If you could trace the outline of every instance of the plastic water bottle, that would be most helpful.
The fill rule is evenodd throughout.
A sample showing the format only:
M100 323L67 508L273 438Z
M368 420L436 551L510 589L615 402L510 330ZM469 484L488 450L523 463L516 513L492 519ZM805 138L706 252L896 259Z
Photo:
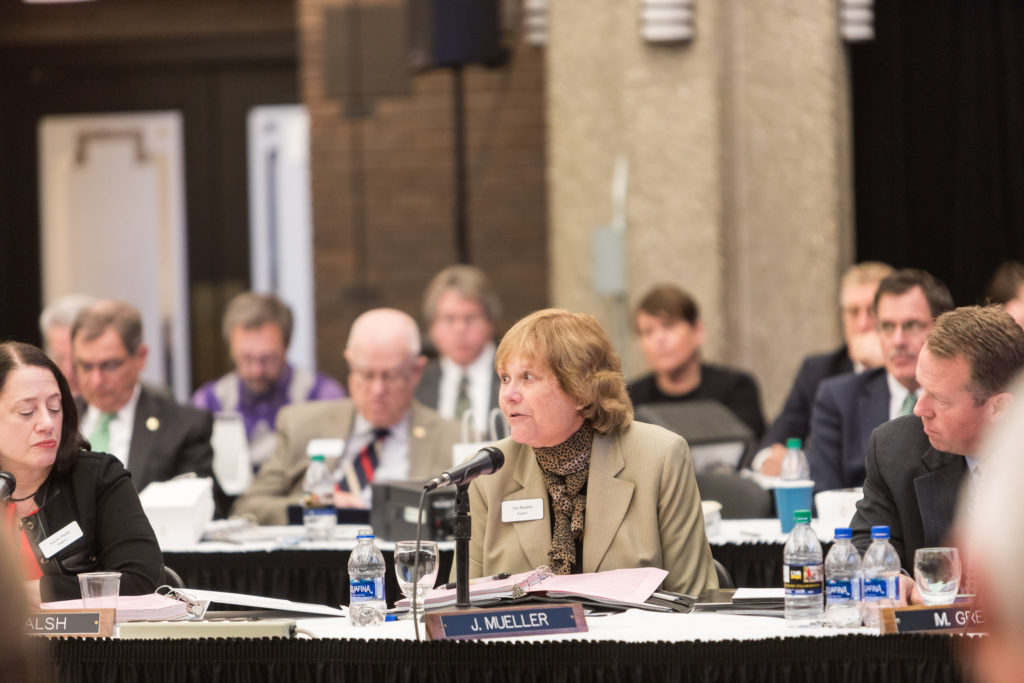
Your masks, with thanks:
M304 508L303 521L306 539L318 541L330 540L336 526L336 511L334 503L334 484L327 469L323 455L312 455L306 472L304 484Z
M373 530L367 528L358 530L358 543L351 553L348 564L348 571L350 579L350 590L349 613L350 623L356 626L380 625L384 622L386 614L384 579L386 569L382 552L375 546Z
M826 597L825 618L826 625L841 628L861 626L861 598L862 564L860 554L851 541L852 533L850 527L835 528L835 543L829 552L825 562Z
M821 544L810 526L811 514L810 510L798 510L794 512L795 525L788 538L784 548L784 560L785 618L789 626L809 626L821 624L823 613L823 554Z
M808 462L805 454L802 448L802 441L798 438L788 438L786 444L786 451L782 462L780 475L783 480L805 480L810 478L810 471Z
M898 602L899 590L900 561L896 551L889 542L890 531L888 526L873 526L871 531L872 543L864 554L863 569L864 625L875 627L879 626L880 608L896 606Z

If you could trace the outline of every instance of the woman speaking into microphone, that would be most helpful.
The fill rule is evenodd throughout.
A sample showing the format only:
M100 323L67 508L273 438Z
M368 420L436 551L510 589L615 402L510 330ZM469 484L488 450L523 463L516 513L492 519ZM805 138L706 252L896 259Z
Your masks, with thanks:
M505 455L505 466L495 474L476 479L470 486L472 530L469 576L528 571L547 564L558 575L647 566L667 569L664 588L693 595L717 584L688 446L683 438L660 427L633 422L633 409L625 389L620 362L600 324L590 315L546 308L521 319L503 338L496 352L495 365L500 382L499 405L511 427L511 437L496 444Z

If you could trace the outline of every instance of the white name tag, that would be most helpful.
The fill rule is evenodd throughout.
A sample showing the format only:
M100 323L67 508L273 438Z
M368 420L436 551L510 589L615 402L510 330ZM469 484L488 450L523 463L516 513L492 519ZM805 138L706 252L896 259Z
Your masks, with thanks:
M502 522L515 522L539 520L544 518L544 501L540 498L535 499L511 500L502 501Z
M43 553L45 558L50 558L59 551L82 537L83 533L77 521L74 521L39 543L39 548Z

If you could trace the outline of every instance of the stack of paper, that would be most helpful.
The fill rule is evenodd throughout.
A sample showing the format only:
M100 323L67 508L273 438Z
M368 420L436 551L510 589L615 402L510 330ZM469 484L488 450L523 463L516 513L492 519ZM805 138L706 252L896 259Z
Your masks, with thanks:
M186 602L157 594L153 593L144 595L130 596L117 596L116 619L117 623L133 621L170 621L187 619L191 616ZM51 610L83 609L83 602L80 598L62 601L43 603L39 606L42 610Z

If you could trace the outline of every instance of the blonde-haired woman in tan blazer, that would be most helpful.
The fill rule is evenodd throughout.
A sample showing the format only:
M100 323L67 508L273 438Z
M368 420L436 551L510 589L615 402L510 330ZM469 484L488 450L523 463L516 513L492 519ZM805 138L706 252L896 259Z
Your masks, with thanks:
M563 574L655 565L669 571L663 588L693 595L718 585L686 440L660 427L635 422L621 371L621 364L600 324L590 315L546 308L522 319L503 337L494 359L500 382L500 406L511 427L511 437L496 444L505 454L505 466L493 475L477 478L470 486L472 526L470 577L527 571L544 564Z

